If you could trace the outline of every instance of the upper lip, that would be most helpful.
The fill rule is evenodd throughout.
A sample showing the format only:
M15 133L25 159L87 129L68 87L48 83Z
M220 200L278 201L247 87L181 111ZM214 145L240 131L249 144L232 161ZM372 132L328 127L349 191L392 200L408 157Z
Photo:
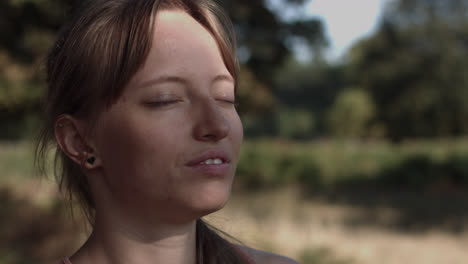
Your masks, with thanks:
M229 163L230 161L229 155L224 151L220 150L212 149L213 150L209 150L199 153L201 154L194 155L197 156L185 164L188 166L193 166L197 165L206 160L211 159L216 159L216 158L220 159L225 163Z

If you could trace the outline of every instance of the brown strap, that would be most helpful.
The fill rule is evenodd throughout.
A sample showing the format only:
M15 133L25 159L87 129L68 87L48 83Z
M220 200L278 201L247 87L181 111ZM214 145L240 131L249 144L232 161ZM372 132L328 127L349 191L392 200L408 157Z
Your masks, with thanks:
M242 255L246 261L250 264L255 264L255 263L250 256L246 253L238 246L234 245L234 247L238 253Z

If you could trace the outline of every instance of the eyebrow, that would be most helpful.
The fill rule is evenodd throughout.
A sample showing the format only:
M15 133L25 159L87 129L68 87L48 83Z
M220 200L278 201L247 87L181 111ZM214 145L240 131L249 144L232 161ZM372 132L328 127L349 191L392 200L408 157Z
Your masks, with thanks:
M146 87L151 85L155 85L163 83L177 83L186 85L190 82L186 79L178 76L168 75L162 75L158 77L141 83L140 87ZM226 81L234 83L234 81L233 77L229 74L218 74L211 80L211 84L212 84L219 81Z
M219 81L226 81L234 83L234 80L232 76L228 74L218 74L220 75L216 75L214 79L213 78L212 83Z

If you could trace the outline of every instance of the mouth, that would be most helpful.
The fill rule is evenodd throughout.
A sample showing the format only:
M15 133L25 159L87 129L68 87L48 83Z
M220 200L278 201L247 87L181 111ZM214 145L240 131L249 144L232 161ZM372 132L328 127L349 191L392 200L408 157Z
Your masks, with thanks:
M186 164L186 166L195 167L193 166L213 165L218 165L229 164L230 160L229 156L226 152L219 150L210 150L202 153L198 155L193 159Z
M201 165L218 165L224 163L224 160L220 158L218 158L210 159L212 158L208 159L199 163Z

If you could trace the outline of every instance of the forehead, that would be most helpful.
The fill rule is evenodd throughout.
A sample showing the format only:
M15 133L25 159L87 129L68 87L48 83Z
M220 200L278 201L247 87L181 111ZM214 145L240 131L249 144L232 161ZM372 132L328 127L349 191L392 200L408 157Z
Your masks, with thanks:
M182 10L161 10L156 16L154 26L154 36L153 40L156 45L166 42L170 39L180 40L203 41L213 42L213 47L217 47L217 45L209 31L191 16Z
M217 43L209 31L188 14L182 11L176 10L162 10L156 16L155 23L153 28L154 32L151 48L145 63L135 76L135 81L144 80L160 74L188 77L195 75L203 76L221 74L229 74L222 57Z

